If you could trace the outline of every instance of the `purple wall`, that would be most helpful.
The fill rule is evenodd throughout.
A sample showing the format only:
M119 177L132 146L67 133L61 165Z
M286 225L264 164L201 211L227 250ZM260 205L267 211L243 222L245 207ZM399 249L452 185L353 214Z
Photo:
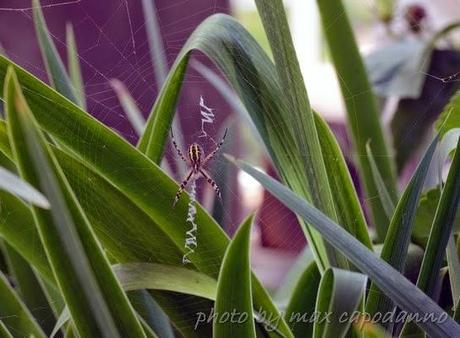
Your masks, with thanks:
M70 21L74 26L83 71L88 103L88 110L100 120L121 132L130 142L135 142L136 136L124 117L115 96L108 83L110 78L118 78L127 85L143 112L147 115L157 94L157 90L148 49L141 0L83 0L79 1L65 0L42 0L42 6L50 31L61 54L65 58L65 24ZM46 76L34 30L31 10L11 10L31 7L31 0L1 0L0 5L0 43L13 60L44 80ZM171 65L187 38L196 26L209 15L219 12L228 12L228 0L196 0L182 1L160 0L154 2L157 8L169 65ZM216 109L217 116L215 130L228 112L228 107L214 90L195 73L191 72L187 77L179 108L182 122L185 128L184 136L187 142L191 142L199 133L200 117L198 107L198 100L200 95L204 96L208 105ZM49 5L64 2L72 3L58 6Z

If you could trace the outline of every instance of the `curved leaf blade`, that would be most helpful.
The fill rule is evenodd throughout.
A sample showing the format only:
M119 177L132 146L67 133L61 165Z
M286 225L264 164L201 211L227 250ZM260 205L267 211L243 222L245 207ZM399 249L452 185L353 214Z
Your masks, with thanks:
M327 320L319 320L314 323L313 337L317 338L326 337L344 337L351 324L350 318L342 317L344 315L354 313L363 298L366 286L367 277L359 273L333 268L326 270L322 277L319 286L316 307L316 313L328 315Z

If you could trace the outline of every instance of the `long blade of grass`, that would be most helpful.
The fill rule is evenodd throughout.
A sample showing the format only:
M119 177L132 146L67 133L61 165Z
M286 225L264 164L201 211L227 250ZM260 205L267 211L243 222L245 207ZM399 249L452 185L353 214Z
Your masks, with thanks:
M10 138L21 174L26 180L43 189L49 200L52 207L49 211L34 207L32 209L40 235L55 276L80 334L84 335L100 335L106 337L116 337L132 334L143 336L143 331L125 295L119 286L105 256L96 240L78 203L54 157L49 150L22 93L13 69L11 67L6 79L5 92L7 103L8 126Z
M59 92L73 102L77 104L79 103L73 87L62 61L52 39L47 27L40 4L40 0L33 0L32 3L35 28L40 48L47 71L49 80L53 87Z
M419 323L428 334L436 336L451 336L460 335L460 326L450 317L433 301L389 264L382 260L355 238L317 209L277 181L242 161L235 161L238 166L257 180L273 195L292 211L296 213L317 229L325 239L339 250L358 268L377 284L377 286L399 306L404 310L421 316L429 314L436 318L441 319L442 323L431 321L423 321Z
M46 336L30 312L9 283L5 275L0 272L0 296L1 300L0 305L0 316L5 327L9 331L17 337L28 337L32 335L38 338L45 338Z
M285 319L289 324L292 331L295 337L313 337L313 321L309 320L309 316L314 313L315 309L318 288L321 280L321 275L315 262L312 262L303 272L295 287L290 299L284 315Z
M395 176L392 162L385 141L379 119L379 113L376 100L373 94L349 21L341 0L330 1L326 0L317 0L324 31L340 85L347 112L349 126L352 134L361 174L371 209L379 240L383 242L388 226L384 209L379 199L372 198L378 195L378 190L374 182L369 161L366 156L366 143L370 140L370 146L375 157L378 169L384 179L388 191L396 191Z
M308 188L313 204L334 220L338 220L335 208L321 149L313 113L311 109L307 93L289 29L287 18L282 0L255 0L256 4L271 47L280 84L284 89L290 112L282 117L292 122L288 126L296 137L294 138L297 148L296 156L300 157L304 169L308 171ZM338 252L326 245L325 247L329 265L347 268L347 264Z
M0 167L0 189L7 191L23 199L28 202L33 204L41 208L48 209L50 206L48 201L45 196L29 184L11 172L4 168Z
M367 277L359 273L333 268L328 270L323 274L319 286L316 307L316 313L320 314L320 320L315 321L313 333L313 337L317 338L326 337L344 337L351 324L350 320L344 320L344 314L351 314L355 312L363 297L366 286Z
M72 24L68 23L66 27L66 44L67 48L69 73L71 82L73 87L72 87L78 101L78 105L84 110L86 110L86 99L84 86L82 74L80 66L80 61L74 32Z
M430 234L426 248L417 282L417 286L429 296L434 298L436 287L439 283L439 273L443 263L446 249L456 216L460 199L460 138L459 140L453 161L437 207ZM420 332L419 328L413 323L408 323L403 330L403 335L415 335ZM456 301L454 298L454 306Z
M405 190L397 205L393 216L391 220L382 250L381 258L399 271L403 271L404 265L406 259L411 236L412 228L415 215L425 179L434 153L439 140L437 135L430 145ZM374 281L370 288L366 306L366 311L373 315L377 313L386 313L391 312L394 307L393 301L386 295L380 291ZM391 327L394 325L394 321L387 321L380 324L391 331Z
M215 312L217 315L213 321L213 337L219 338L244 337L256 337L256 333L253 316L253 310L250 261L249 256L249 250L251 227L253 220L253 216L247 218L239 228L233 239L228 247L224 257L219 275L218 282L215 306ZM222 320L222 316L226 313L230 314L236 312L240 318L237 322L230 320Z

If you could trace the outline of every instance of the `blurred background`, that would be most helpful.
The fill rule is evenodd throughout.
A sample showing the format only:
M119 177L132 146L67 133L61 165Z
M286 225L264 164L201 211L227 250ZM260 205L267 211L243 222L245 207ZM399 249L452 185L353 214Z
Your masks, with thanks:
M127 97L143 117L147 118L166 74L188 37L199 23L214 13L231 14L248 29L269 54L270 50L253 0L60 0L42 0L41 4L50 31L62 58L66 60L66 31L71 23L74 31L83 77L87 108L90 113L134 144L139 136L127 110ZM460 84L460 30L455 31L460 22L460 0L417 1L395 0L346 0L347 15L351 18L361 51L365 57L370 77L381 104L381 117L389 143L397 160L400 183L405 184L431 131L431 124ZM252 258L254 270L269 288L274 288L290 279L312 259L296 217L263 191L259 185L248 176L227 165L222 156L217 156L210 170L223 192L223 205L218 202L203 180L198 183L198 197L230 235L248 213L257 210L257 225L254 229ZM220 76L216 68L203 55L195 54L188 72L178 107L175 135L184 150L192 142L199 141L208 153L222 136L225 127L230 128L224 151L251 162L276 177L276 172L257 137L240 114L244 109ZM315 1L285 0L294 41L312 105L330 124L343 150L359 193L360 184L354 170L354 154L347 134L345 113L335 73L330 63ZM46 75L33 25L30 0L0 0L0 46L4 53L33 74L47 82ZM214 121L204 125L210 137L201 139L202 117L200 110L200 97L214 115ZM170 148L164 166L177 181L183 171ZM148 22L144 19L146 11L153 12L158 21ZM149 35L149 27L156 27L159 39ZM361 200L365 209L367 201ZM447 27L448 31L438 36Z

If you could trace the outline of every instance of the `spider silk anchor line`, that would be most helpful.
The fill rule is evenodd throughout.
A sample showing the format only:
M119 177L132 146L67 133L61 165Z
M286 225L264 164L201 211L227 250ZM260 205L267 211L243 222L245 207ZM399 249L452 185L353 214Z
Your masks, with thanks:
M185 252L182 259L182 263L185 264L192 263L188 257L188 256L192 254L197 246L197 240L196 235L198 227L195 221L196 212L197 212L195 203L196 201L196 179L194 178L191 182L191 187L189 195L190 195L190 199L188 205L188 210L186 222L191 223L191 229L186 232L185 241Z

